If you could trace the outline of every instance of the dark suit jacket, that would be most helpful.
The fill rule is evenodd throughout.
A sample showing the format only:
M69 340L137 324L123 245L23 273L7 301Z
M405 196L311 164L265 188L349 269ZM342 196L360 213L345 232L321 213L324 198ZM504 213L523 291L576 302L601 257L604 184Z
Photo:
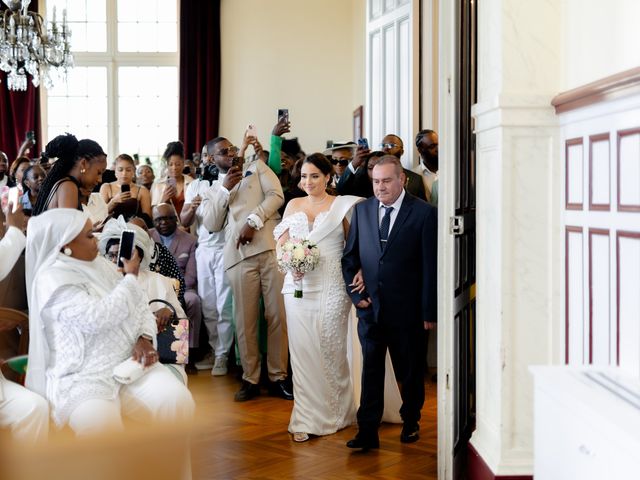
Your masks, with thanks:
M357 304L361 299L371 297L372 306L364 310L358 309L358 317L408 326L415 322L429 321L434 323L437 319L437 209L423 201L407 193L401 205L384 250L380 247L378 213L379 201L373 197L355 207L342 261L343 276L353 303ZM348 285L361 267L367 291L362 294L351 293Z
M197 290L197 276L195 252L197 241L196 237L177 228L175 236L169 248L169 250L177 263L184 276L186 288ZM155 229L151 229L148 234L158 243L162 244L160 236Z
M337 190L339 195L353 195L368 198L373 195L373 190L371 181L368 176L365 162L355 173L354 173L347 167L337 183Z
M353 195L368 198L373 196L373 189L371 181L368 176L366 167L364 165L357 170L355 175L348 167L338 181L337 188L338 194L343 195ZM403 169L408 181L405 186L405 190L415 196L423 200L427 200L422 179L419 175L407 169Z
M422 180L421 176L412 171L407 169L403 169L405 174L407 177L407 182L405 188L406 191L410 193L414 196L426 201L426 194L424 188L424 184Z

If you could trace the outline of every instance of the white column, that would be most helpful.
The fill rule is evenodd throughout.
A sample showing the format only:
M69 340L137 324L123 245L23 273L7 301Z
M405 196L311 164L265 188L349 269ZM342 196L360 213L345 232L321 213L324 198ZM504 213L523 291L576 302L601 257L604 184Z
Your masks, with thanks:
M533 381L526 367L533 364L548 364L559 358L559 346L553 344L555 323L560 319L558 274L560 266L558 203L560 175L557 119L550 102L561 83L561 0L534 2L523 0L483 0L479 2L478 31L478 103L475 107L477 150L477 423L471 442L495 475L531 475L533 471Z

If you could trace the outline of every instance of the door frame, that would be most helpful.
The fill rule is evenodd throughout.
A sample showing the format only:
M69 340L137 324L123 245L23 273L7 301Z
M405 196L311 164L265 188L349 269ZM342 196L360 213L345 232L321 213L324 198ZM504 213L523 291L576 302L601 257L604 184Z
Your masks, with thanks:
M439 128L439 184L438 253L438 353L438 382L437 386L438 398L438 479L453 479L454 411L453 373L454 357L454 326L453 322L454 302L453 288L455 280L454 261L454 238L449 232L449 219L455 213L455 163L458 153L456 141L458 120L457 63L458 36L456 23L458 2L443 1L439 3L439 56L438 60L439 76L438 102L439 108L438 120Z

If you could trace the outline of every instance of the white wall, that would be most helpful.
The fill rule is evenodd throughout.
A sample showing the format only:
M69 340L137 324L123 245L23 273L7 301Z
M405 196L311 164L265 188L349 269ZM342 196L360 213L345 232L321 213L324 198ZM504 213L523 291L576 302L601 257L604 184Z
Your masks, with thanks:
M640 30L638 23L640 16L640 3L636 0L563 0L563 23L564 67L561 91L575 88L613 74L640 66Z
M307 153L324 150L327 139L340 140L352 138L352 112L364 102L364 0L223 0L221 7L221 33L222 55L220 133L239 145L247 123L255 123L259 137L267 149L269 136L276 119L277 108L289 108L292 128L289 138L296 136Z

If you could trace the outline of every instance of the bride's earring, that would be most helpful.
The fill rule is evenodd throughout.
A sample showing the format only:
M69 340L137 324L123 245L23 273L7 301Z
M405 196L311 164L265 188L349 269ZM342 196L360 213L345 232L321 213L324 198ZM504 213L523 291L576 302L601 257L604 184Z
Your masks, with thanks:
M72 251L69 247L65 247L63 251L63 253L67 256L71 256L73 252Z

